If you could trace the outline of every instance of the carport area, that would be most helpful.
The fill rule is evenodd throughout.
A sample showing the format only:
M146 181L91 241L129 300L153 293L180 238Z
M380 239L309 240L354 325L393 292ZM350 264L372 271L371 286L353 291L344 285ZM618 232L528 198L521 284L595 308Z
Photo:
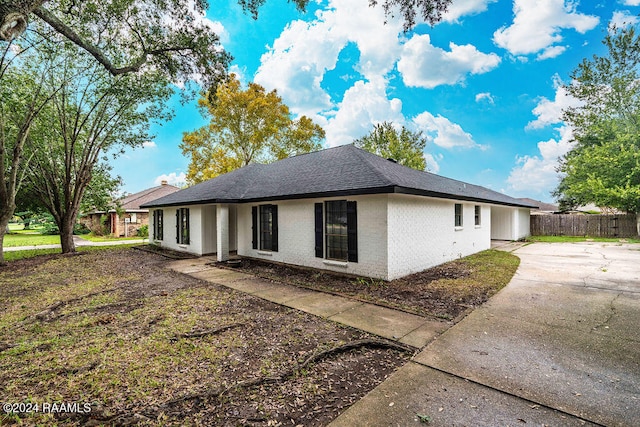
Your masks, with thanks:
M640 245L588 242L527 245L513 252L521 258L521 264L512 282L488 302L443 334L385 382L337 420L336 426L357 419L375 419L375 425L408 425L416 422L418 414L427 415L437 425L587 425L591 423L610 426L640 426Z

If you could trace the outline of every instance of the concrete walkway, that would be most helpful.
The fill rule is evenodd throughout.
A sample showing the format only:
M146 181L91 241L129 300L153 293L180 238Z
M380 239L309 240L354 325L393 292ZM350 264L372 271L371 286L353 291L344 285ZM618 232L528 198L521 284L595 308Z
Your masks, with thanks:
M486 303L440 336L413 359L335 420L330 426L400 426L419 425L419 414L430 417L430 425L463 426L506 426L525 425L574 426L595 425L640 427L640 245L590 242L577 244L539 243L524 246L513 252L521 258L521 264L511 283Z
M418 348L422 348L440 334L451 326L449 322L430 319L397 310L366 303L347 298L288 285L276 283L237 271L218 268L208 264L216 261L211 257L174 261L168 264L170 269L204 280L238 290L276 303L312 314L389 339Z
M93 242L74 235L74 242L76 247L85 246L112 246L130 244L140 244L147 243L147 239L123 240L118 240L103 242ZM50 245L19 246L17 247L4 247L2 252L20 251L27 250L50 249L54 249L61 248L61 244L52 244Z

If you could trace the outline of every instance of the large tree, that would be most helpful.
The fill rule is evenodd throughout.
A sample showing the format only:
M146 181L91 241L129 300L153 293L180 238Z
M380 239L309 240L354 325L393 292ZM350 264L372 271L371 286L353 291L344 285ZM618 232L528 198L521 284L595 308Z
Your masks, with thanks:
M245 90L233 73L227 81L216 88L215 95L209 94L198 101L204 115L210 119L210 123L205 127L184 134L181 147L183 154L190 158L187 179L190 183L198 183L254 162L267 163L291 156L321 149L321 141L325 135L323 129L305 116L292 121L289 110L275 90L268 92L260 85L251 82Z
M88 51L102 62L111 62L99 48L96 38L86 35L85 30L95 21L96 11L101 9L104 2L114 9L128 10L125 17L130 16L135 19L138 12L152 16L167 15L181 24L187 24L181 29L187 33L193 22L190 18L195 8L201 11L206 9L209 3L205 0L115 0L107 2L92 0L79 1L71 0L1 0L0 5L0 39L7 41L19 36L26 30L29 20L35 15L75 43ZM398 13L404 18L405 31L416 25L416 16L433 25L440 20L443 13L452 0L383 0L381 5L388 17ZM266 0L238 0L239 4L256 18L259 8ZM148 54L154 55L157 48L141 44L139 59ZM310 0L291 0L302 11ZM180 47L185 45L180 44L165 44L166 47ZM378 5L378 0L370 0L370 6ZM159 21L150 21L151 27ZM116 26L120 23L114 22L109 25Z
M47 75L45 90L55 91L51 101L39 115L30 133L31 143L25 148L30 157L29 168L26 178L38 199L53 216L60 232L63 253L74 252L73 231L85 193L89 187L96 167L100 177L104 175L104 165L99 165L108 152L117 152L124 147L138 147L151 138L148 131L150 120L166 118L162 105L172 93L168 83L161 73L152 70L113 77L100 65L73 46L62 47L59 57L66 58L59 68Z
M640 213L640 39L634 27L614 29L603 41L608 53L583 60L572 74L572 83L566 86L569 93L582 102L580 106L568 109L564 113L564 119L574 130L575 146L561 160L559 171L564 174L555 194L560 200L568 200L575 204L593 203L600 206Z
M2 180L0 187L0 265L4 262L2 244L8 223L16 208L16 195L22 186L25 178L26 165L31 159L24 151L29 138L30 131L37 117L61 87L47 87L46 80L48 73L53 72L59 67L59 61L51 51L31 45L20 48L9 43L4 49L0 58L0 130L0 176ZM30 61L24 58L29 57L34 59Z
M353 141L356 146L379 156L392 159L398 163L419 170L427 170L426 161L424 157L424 151L427 141L420 131L411 131L404 126L398 129L391 122L385 122L376 125L368 135Z

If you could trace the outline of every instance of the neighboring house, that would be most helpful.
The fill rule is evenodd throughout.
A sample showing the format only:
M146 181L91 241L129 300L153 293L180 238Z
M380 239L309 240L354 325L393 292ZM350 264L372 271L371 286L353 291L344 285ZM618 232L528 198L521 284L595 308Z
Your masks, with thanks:
M559 207L556 205L528 198L517 198L522 202L536 207L539 209L531 211L531 215L549 215L554 214L559 212Z
M350 145L346 145L286 159L270 164L253 164L145 204L154 220L149 239L164 247L199 255L217 253L218 261L228 260L230 250L242 256L390 280L426 269L432 266L490 248L491 239L519 240L529 234L530 205L492 190L405 167Z
M149 225L149 209L140 207L143 204L179 191L180 188L170 185L166 181L162 181L160 186L153 187L139 192L125 196L119 200L120 208L120 216L115 209L107 211L95 211L85 215L79 221L93 231L100 230L115 236L135 236L139 228L144 225Z

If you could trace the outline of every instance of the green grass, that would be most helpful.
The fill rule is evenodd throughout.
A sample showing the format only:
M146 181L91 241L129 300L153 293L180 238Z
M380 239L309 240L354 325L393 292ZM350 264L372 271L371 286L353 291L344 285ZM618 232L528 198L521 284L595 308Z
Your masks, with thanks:
M529 242L561 243L591 242L612 242L617 243L621 242L628 243L640 243L640 239L630 238L611 238L593 237L571 236L531 236L526 239Z
M57 254L61 254L61 249L57 248L51 249L38 249L19 251L12 251L4 252L5 261L8 262L45 255ZM78 252L97 251L119 249L137 246L137 244L122 244L124 245L110 246L84 246L76 248Z
M143 240L143 238L139 236L120 237L104 236L99 236L91 234L87 234L85 235L79 235L80 238L94 242L107 242L123 240Z
M56 235L27 234L26 234L22 233L18 234L9 234L5 235L3 243L5 247L32 246L46 245L55 244L60 244L60 236Z

